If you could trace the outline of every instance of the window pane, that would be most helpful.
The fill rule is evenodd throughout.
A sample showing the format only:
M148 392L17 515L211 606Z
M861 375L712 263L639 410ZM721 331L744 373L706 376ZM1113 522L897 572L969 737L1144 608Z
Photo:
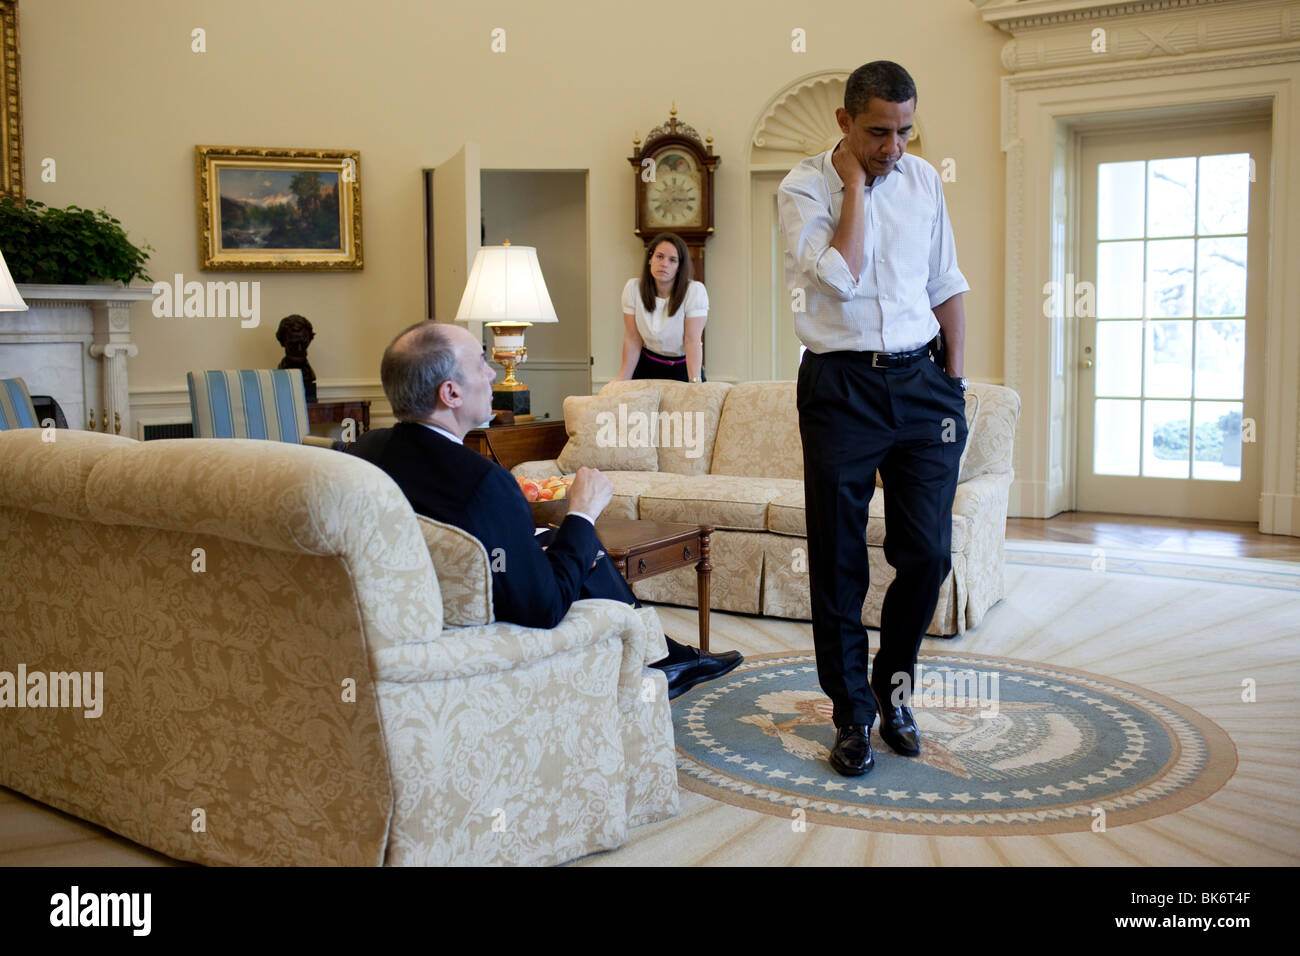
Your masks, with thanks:
M1250 179L1250 155L1245 153L1200 157L1201 194L1199 200L1199 233L1204 234L1245 233L1248 226L1248 203Z
M1142 289L1143 263L1143 242L1138 242L1099 243L1097 249L1097 269L1098 273L1096 310L1098 318L1139 318L1143 316Z
M1130 475L1135 476L1139 474L1139 452L1141 445L1140 424L1141 402L1136 400L1098 399L1094 405L1094 473L1101 475Z
M1150 477L1187 478L1189 472L1190 402L1151 401L1144 403L1145 420L1143 450L1143 475Z
M1247 241L1245 237L1198 240L1197 316L1244 316L1246 312Z
M1196 322L1196 355L1195 398L1243 398L1245 340L1245 319L1232 320L1212 320Z
M1143 234L1145 164L1142 160L1133 162L1100 164L1098 170L1098 240L1141 238Z
M1140 396L1142 384L1142 354L1143 342L1141 321L1097 322L1096 367L1095 391L1097 395ZM1133 447L1136 452L1136 440Z
M1151 241L1147 245L1147 317L1190 317L1192 313L1192 294L1195 239Z
M1224 481L1241 481L1242 424L1242 403L1195 402L1195 413L1193 478Z
M1147 235L1152 237L1182 235L1193 235L1196 203L1196 178L1197 164L1195 156L1175 159L1153 160L1148 165L1148 210Z
M1192 375L1192 321L1187 321L1148 322L1144 394L1148 397L1191 397Z

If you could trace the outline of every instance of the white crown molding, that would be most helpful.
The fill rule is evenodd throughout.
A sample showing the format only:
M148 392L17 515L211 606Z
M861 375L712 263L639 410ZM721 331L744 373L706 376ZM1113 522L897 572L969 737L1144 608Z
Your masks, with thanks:
M1008 20L995 24L1015 36L1002 47L1002 65L1011 72L1071 69L1090 72L1121 62L1158 62L1231 50L1240 51L1300 42L1300 0L1152 0L1148 2L1086 3L1077 0L1067 4L1016 3L1008 5L1018 11L1041 6L1061 7L1052 18Z
M1164 14L1204 7L1233 7L1238 9L1248 5L1278 5L1268 0L971 0L985 21L1004 31L1017 34L1039 29L1139 15Z

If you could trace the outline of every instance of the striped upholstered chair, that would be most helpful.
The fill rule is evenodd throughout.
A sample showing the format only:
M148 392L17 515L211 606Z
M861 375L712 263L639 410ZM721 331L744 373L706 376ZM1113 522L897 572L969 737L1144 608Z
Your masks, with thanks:
M236 438L259 439L333 447L335 442L327 438L310 435L302 373L299 369L190 371L187 375L194 434L198 438Z
M22 378L0 379L0 430L39 427L39 422L25 382Z

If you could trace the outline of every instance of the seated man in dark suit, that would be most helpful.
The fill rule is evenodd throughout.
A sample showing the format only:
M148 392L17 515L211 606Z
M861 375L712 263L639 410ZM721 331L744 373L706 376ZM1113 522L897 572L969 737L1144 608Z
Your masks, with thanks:
M581 598L609 598L637 606L635 595L611 562L603 557L593 523L612 497L612 483L596 469L579 468L569 492L570 510L544 550L534 532L532 511L510 472L462 445L465 433L490 418L494 371L480 342L462 326L424 321L401 332L384 352L380 377L398 423L392 428L370 431L348 449L381 468L395 480L417 513L461 528L482 541L492 565L495 619L531 627L552 628L560 622L573 602ZM667 674L670 700L697 684L732 671L742 660L740 653L703 654L697 649L668 639L669 656L653 665Z

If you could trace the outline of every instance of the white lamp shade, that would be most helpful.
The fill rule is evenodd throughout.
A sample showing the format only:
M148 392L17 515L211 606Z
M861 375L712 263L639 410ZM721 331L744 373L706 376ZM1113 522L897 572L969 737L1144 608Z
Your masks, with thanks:
M558 320L539 266L535 247L504 245L481 247L477 253L456 316L456 321L482 321L490 323L554 323Z
M25 311L29 308L19 293L4 260L2 251L0 254L0 311Z

